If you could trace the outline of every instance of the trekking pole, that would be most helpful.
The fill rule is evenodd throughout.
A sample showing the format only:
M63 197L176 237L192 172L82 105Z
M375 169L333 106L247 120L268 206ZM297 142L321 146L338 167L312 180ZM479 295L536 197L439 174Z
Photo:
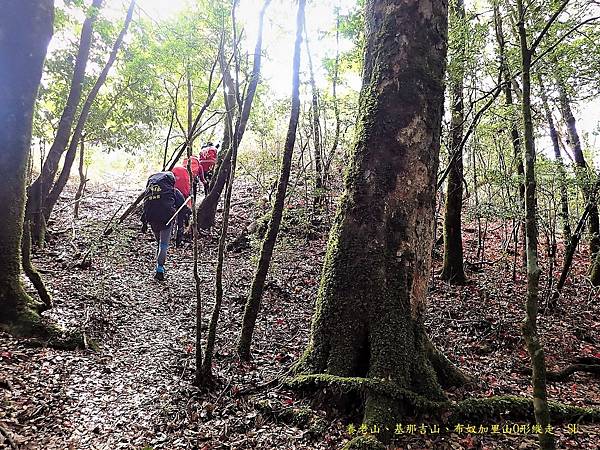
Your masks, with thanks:
M183 208L186 204L192 197L191 195L185 199L183 203L179 208L169 220L166 224L166 226L168 226Z

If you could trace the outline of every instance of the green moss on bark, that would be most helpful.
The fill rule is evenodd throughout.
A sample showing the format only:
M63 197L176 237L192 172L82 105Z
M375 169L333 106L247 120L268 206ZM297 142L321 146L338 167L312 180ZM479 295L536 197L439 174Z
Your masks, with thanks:
M386 446L383 444L373 436L369 435L365 435L363 436L358 436L352 439L352 440L345 444L342 450L385 450Z
M35 302L24 290L18 279L4 280L0 284L0 302L3 306L0 310L0 328L9 333L18 336L33 336L31 335L46 337L48 333L41 317L37 311L39 307Z
M504 418L514 420L535 420L532 398L513 396L495 396L493 397L468 399L454 404L447 410L451 413L448 417L448 422L457 422L469 420L483 422L493 419ZM551 417L554 423L562 422L595 423L600 422L600 408L587 408L564 404L559 402L549 401L548 405Z
M364 423L388 427L413 411L413 403L424 404L446 401L428 354L422 318L429 276L435 195L435 180L438 164L441 115L443 108L443 77L445 68L447 12L445 3L435 3L428 9L415 0L402 5L386 0L367 2L365 63L354 149L350 155L344 193L330 234L313 321L310 344L296 367L297 381L324 383L364 394Z
M42 310L53 308L53 303L52 298L45 286L40 274L33 265L31 259L31 226L29 221L26 221L23 226L22 247L21 246L22 254L22 266L25 273L28 278L34 286L43 304Z

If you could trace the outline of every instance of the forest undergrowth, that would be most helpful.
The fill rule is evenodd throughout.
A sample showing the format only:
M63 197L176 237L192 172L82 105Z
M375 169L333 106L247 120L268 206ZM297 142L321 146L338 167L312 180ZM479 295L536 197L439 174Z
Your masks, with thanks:
M182 249L170 248L167 283L153 281L154 243L150 234L142 235L136 215L105 239L99 237L117 207L138 195L135 189L116 191L106 188L83 201L80 219L73 221L68 198L60 199L49 245L34 256L57 306L45 315L67 328L83 331L89 348L75 351L54 350L0 333L0 425L12 438L0 432L0 448L11 448L10 440L21 449L338 449L355 433L361 433L360 423L331 409L326 411L278 383L306 347L326 244L329 218L303 223L306 212L300 204L287 209L254 337L252 364L237 362L235 348L258 243L255 236L227 253L224 279L225 293L214 363L217 384L209 393L194 387L195 289L192 272L192 249L189 243ZM517 257L516 281L512 279L514 254L502 250L504 235L499 224L490 224L483 258L477 259L477 231L467 226L464 238L469 284L454 288L438 278L442 260L436 249L426 324L433 342L474 380L469 385L447 392L451 400L500 395L530 396L529 361L520 328L524 313L525 277L521 257ZM600 358L600 296L586 279L587 251L581 247L556 311L544 310L540 322L549 370L561 370L579 356ZM509 419L481 424L451 424L434 434L426 417L404 422L392 449L537 449L537 436L526 428L532 424ZM574 373L566 381L549 383L549 399L580 406L600 406L600 380L597 375ZM230 243L266 211L256 210L258 188L243 178L236 182L231 214ZM206 321L212 308L219 222L212 234L202 236L200 273ZM556 424L559 449L598 449L600 425ZM92 245L91 267L83 268L75 264ZM543 255L542 268L547 269L548 257ZM542 277L542 287L548 282L547 270Z

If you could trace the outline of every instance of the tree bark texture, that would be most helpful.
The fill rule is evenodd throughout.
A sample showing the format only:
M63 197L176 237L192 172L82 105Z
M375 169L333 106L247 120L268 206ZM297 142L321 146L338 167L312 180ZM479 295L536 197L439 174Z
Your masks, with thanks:
M426 352L427 341L422 321L430 270L433 233L433 223L444 92L443 82L446 66L447 36L447 1L371 0L366 3L366 44L356 141L345 180L345 190L330 233L308 348L296 367L299 372L347 377L355 376L390 380L402 388L410 389L432 399L445 397ZM365 398L364 423L393 426L404 412L402 403L374 392L368 392Z
M534 413L536 421L544 431L538 434L541 449L550 450L555 448L554 438L552 434L544 432L546 428L550 423L550 418L547 397L545 353L539 338L537 327L537 322L539 299L539 283L541 272L538 262L538 244L536 184L535 163L536 159L531 108L531 70L532 52L528 46L525 24L525 13L522 0L517 0L517 11L519 18L518 27L520 46L522 78L522 112L525 152L525 189L527 277L526 310L526 316L523 325L523 333L532 364L532 380Z
M43 327L33 301L24 291L20 281L21 265L21 244L25 199L25 178L30 152L33 112L34 105L41 77L48 44L53 33L54 3L50 0L5 0L0 17L0 93L0 177L3 181L0 191L0 202L4 208L0 223L0 268L0 328L18 334L29 334L42 331Z
M249 295L245 307L240 337L238 343L237 352L241 359L249 361L252 337L262 298L264 287L283 214L285 200L292 164L292 159L300 111L300 69L302 34L304 27L304 18L305 0L298 0L297 25L293 59L293 72L291 102L291 111L276 194L267 231L262 243L260 254Z
M444 222L444 251L443 268L441 274L441 278L448 281L452 284L464 284L466 280L463 262L462 227L463 179L463 159L462 148L464 117L463 87L464 81L464 43L459 41L457 45L459 49L457 53L458 65L458 72L451 82L451 100L452 104L451 131L451 149L450 154L460 153L453 159L448 177ZM462 29L465 19L464 0L455 0L450 17L458 22L458 26ZM465 33L461 32L460 36L465 37Z
M64 152L69 140L76 111L80 102L93 34L93 26L104 0L93 0L91 7L85 20L81 32L78 53L76 59L68 98L57 129L54 141L48 153L39 176L29 187L26 208L26 217L31 220L34 225L32 229L32 238L34 242L43 245L45 230L45 207L44 202L52 187L61 157Z

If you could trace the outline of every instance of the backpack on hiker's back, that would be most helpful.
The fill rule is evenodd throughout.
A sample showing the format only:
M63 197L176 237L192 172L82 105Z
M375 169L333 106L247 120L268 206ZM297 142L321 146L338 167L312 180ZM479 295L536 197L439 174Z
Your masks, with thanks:
M172 172L159 172L150 176L147 183L144 198L144 205L143 222L147 222L155 226L166 227L166 224L176 211L175 190L175 177Z

